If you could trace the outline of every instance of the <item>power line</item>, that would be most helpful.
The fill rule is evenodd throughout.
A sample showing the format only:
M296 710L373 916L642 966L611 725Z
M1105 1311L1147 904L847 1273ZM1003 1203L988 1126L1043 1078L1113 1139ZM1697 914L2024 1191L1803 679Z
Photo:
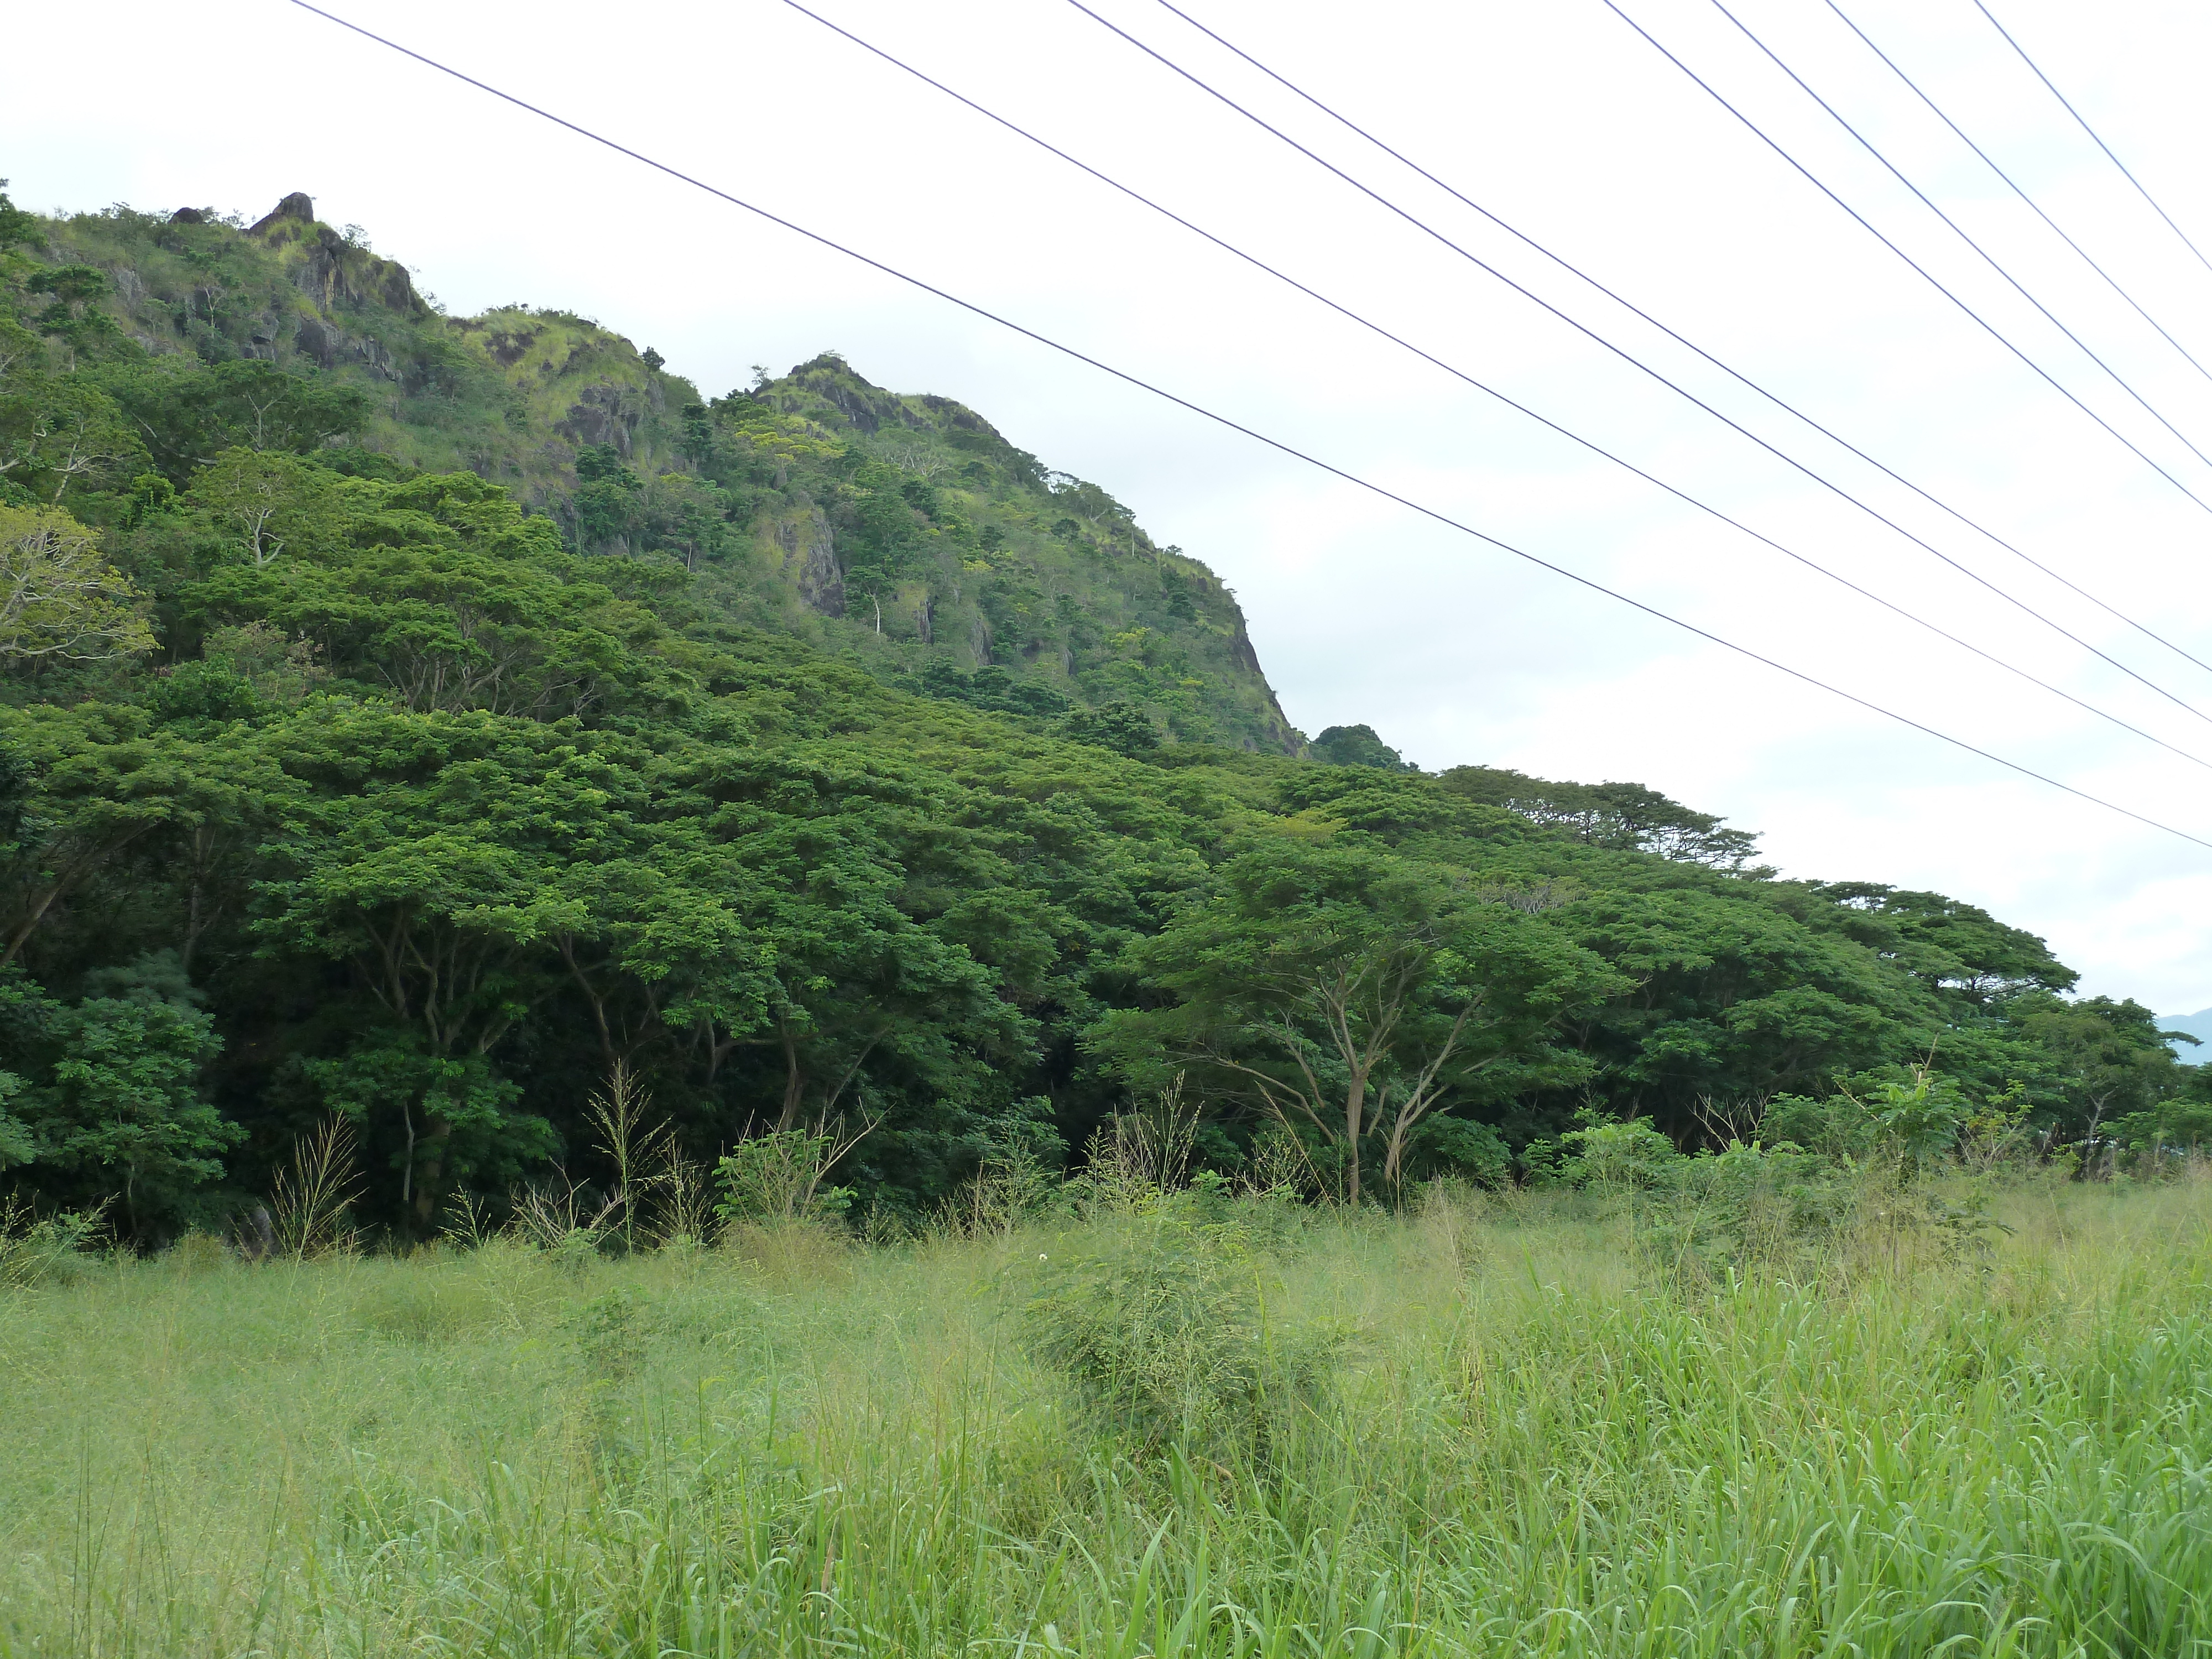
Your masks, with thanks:
M2198 719L2212 724L2212 716L2075 634L1920 537L1696 395L1480 258L1424 221L1303 144L1169 57L1095 12L1082 0L1067 0L1070 4L1118 37L1255 125L1349 185L1784 462L2020 611Z
M1980 0L1974 0L1978 9L2082 129L2203 265L2212 271L2212 263L2159 204L2030 56Z
M1934 100L1932 97L1875 43L1833 0L1825 0L1827 6L1861 41L2059 238L2127 304L2201 374L2212 380L2212 374L2109 272Z
M1997 668L2200 767L2212 769L2212 763L2165 741L1959 636L1753 528L1720 509L1657 477L1281 270L933 77L863 37L811 9L799 0L785 0L786 5L842 38L1212 245L1478 391L1804 567Z
M1712 0L1715 8L1858 143L2020 295L2202 462L2212 467L2212 459L2030 291L1834 107L1720 0Z
M1177 18L1526 246L1738 382L1949 516L2123 623L2198 667L2212 673L2212 666L2042 562L1753 380L1512 225L1441 178L1167 0L1158 3Z
M1644 28L1613 0L1601 0L1604 4L1775 153L2036 374L2201 508L2212 514L2212 503L2208 503L2044 368L1993 325L1881 231L1729 100Z
M1583 587L1822 691L1974 756L2144 825L2211 851L2212 842L2090 793L1832 685L1480 530L1094 357L665 163L311 3L309 0L290 0L300 9L762 219L1222 427Z

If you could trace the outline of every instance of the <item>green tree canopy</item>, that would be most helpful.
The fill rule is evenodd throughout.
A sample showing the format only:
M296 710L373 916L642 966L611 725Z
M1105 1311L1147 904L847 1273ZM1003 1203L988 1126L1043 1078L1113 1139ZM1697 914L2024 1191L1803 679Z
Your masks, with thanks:
M1485 900L1452 873L1355 846L1305 847L1293 842L1255 848L1226 866L1219 891L1128 952L1127 967L1176 999L1170 1006L1111 1012L1097 1029L1096 1041L1125 1066L1156 1072L1163 1063L1194 1065L1266 1115L1325 1147L1349 1202L1361 1200L1364 1168L1376 1152L1384 1183L1397 1187L1412 1135L1433 1112L1576 1080L1583 1066L1555 1036L1562 1020L1599 1002L1619 985L1604 964L1536 916Z

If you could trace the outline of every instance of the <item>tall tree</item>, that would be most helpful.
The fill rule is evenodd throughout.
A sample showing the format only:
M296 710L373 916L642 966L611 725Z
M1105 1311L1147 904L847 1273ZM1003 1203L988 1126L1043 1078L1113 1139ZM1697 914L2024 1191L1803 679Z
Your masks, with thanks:
M1368 1161L1378 1158L1384 1185L1395 1191L1413 1134L1433 1112L1572 1079L1581 1067L1553 1039L1559 1018L1620 988L1603 964L1534 915L1484 900L1453 874L1362 846L1307 847L1288 842L1255 848L1228 865L1218 892L1127 952L1127 967L1176 1000L1170 1007L1111 1013L1097 1030L1095 1042L1125 1065L1189 1064L1271 1119L1316 1138L1333 1157L1346 1201L1361 1201Z
M155 643L136 588L101 556L94 533L60 509L28 510L0 506L0 664L18 665L46 660L98 661L153 650Z

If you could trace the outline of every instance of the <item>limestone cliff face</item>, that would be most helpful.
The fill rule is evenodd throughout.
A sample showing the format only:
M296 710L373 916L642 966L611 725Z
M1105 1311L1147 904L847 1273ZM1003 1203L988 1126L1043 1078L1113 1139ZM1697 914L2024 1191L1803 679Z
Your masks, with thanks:
M833 532L822 509L814 506L799 517L780 520L771 532L784 556L779 574L794 586L808 607L828 617L842 617L847 611L843 571L836 555Z
M1231 659L1264 687L1267 715L1267 748L1294 755L1303 751L1305 739L1284 715L1279 699L1261 669L1256 651L1250 639L1241 608L1237 606L1234 632L1230 643ZM1255 744L1246 745L1256 749L1261 745Z
M639 434L648 415L665 413L665 399L655 397L653 387L641 388L608 380L582 386L564 415L554 423L553 431L574 447L608 446L627 459L637 450Z

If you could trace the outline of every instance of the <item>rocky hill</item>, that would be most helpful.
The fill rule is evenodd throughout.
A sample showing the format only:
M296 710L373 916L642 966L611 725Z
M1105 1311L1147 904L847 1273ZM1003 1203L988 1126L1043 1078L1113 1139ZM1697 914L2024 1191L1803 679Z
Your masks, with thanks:
M451 318L356 228L323 223L307 194L291 194L257 222L200 208L148 214L124 208L37 222L21 250L44 266L52 332L74 331L94 357L121 351L214 363L255 361L367 394L354 428L326 439L356 469L471 470L555 519L572 548L592 554L684 564L705 615L787 631L859 660L887 682L1012 714L1054 719L1092 710L1127 735L1293 754L1304 748L1265 678L1236 599L1201 561L1155 542L1104 489L1048 468L973 411L945 398L887 392L832 354L724 397L708 398L652 350L576 313L520 304Z

